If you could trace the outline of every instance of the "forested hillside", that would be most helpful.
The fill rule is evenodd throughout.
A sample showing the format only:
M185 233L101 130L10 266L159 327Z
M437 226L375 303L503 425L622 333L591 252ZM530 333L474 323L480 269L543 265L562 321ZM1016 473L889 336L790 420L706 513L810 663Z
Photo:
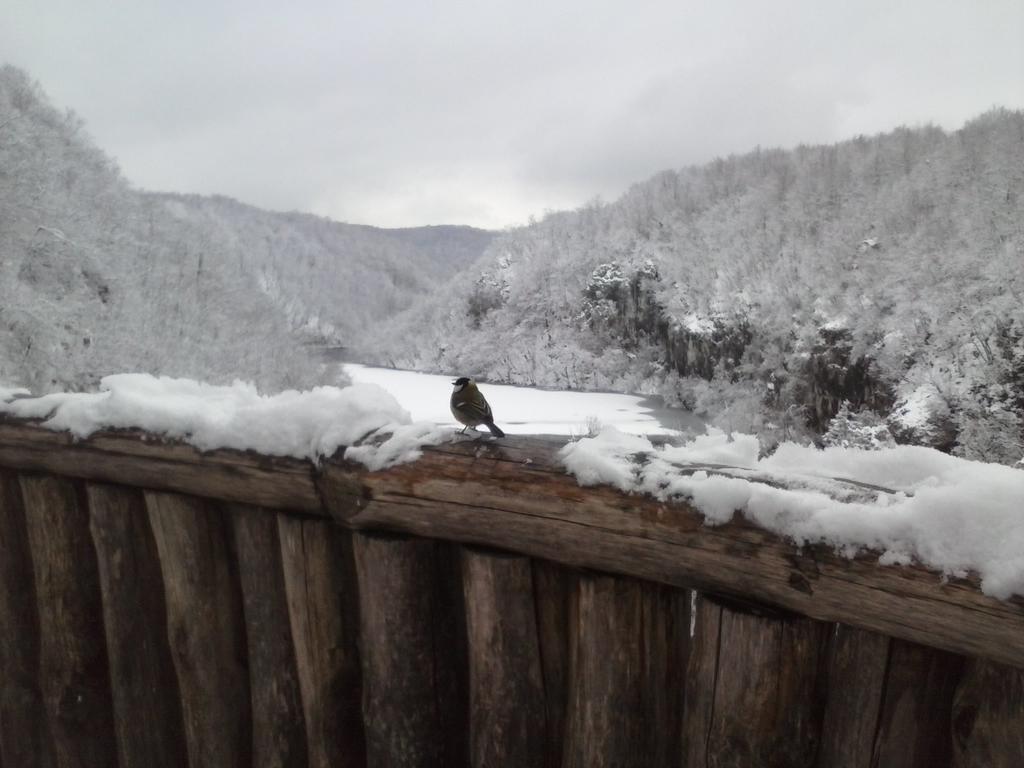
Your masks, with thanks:
M575 388L659 392L728 429L759 432L768 444L777 439L816 436L833 443L902 441L931 445L972 457L1013 462L1024 452L1024 113L995 110L949 134L935 127L909 128L826 146L763 150L659 175L634 187L617 202L554 215L495 240L482 262L439 295L379 330L372 347L381 363L431 370L455 371L492 380Z
M132 188L111 160L90 140L79 117L53 108L37 84L16 67L0 68L0 383L27 387L34 391L93 388L104 374L133 371L192 377L215 383L247 378L267 390L317 383L322 367L302 350L306 341L348 345L374 320L405 306L459 268L477 258L493 235L455 226L392 231L340 224L306 215L269 213L226 199L144 193Z
M439 226L387 230L369 226L341 223L307 214L268 212L228 198L160 194L154 195L179 222L202 229L231 260L242 262L257 281L261 291L283 310L292 328L327 343L351 346L376 322L393 316L417 299L450 280L451 275L475 262L494 238L494 233L469 227Z

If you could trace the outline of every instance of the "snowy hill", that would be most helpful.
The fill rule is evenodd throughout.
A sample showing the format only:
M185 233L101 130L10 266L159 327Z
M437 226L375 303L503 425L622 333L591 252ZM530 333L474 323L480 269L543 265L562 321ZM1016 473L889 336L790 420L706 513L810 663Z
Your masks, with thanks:
M758 433L766 442L826 435L838 444L849 440L920 443L987 460L1015 462L1024 454L1024 113L994 109L951 134L933 127L904 129L827 146L764 150L662 174L634 187L617 202L560 213L496 239L483 260L444 291L378 331L376 362L426 370L459 371L491 380L571 388L658 392L703 414L724 429Z
M210 251L208 234L195 226L183 226L148 198L135 192L119 173L114 163L90 141L79 118L51 107L39 87L17 68L0 68L0 292L0 382L27 386L34 392L93 387L107 373L126 370L201 376L217 382L247 377L271 388L312 382L317 369L300 353L273 303L261 294L240 264L223 262Z
M33 392L94 388L103 375L124 371L142 371L226 382L242 377L270 390L318 382L321 366L301 349L311 338L349 345L372 323L425 294L479 256L494 235L458 226L391 231L336 223L308 215L270 213L227 199L145 193L132 188L111 160L89 138L79 117L56 110L26 74L9 65L0 71L0 382L29 387Z
M342 223L302 213L280 213L265 211L228 198L188 195L148 194L178 220L210 232L223 259L244 263L263 291L287 316L290 327L327 343L354 346L372 324L398 313L419 297L428 295L460 270L477 261L494 237L494 233L462 226L437 226L392 230Z

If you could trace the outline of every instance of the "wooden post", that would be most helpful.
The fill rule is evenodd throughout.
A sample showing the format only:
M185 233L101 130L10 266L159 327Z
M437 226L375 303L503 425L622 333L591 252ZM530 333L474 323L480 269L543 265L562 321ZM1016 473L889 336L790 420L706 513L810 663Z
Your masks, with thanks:
M466 607L469 665L469 699L470 763L475 768L495 766L543 766L544 759L546 715L531 565L527 557L465 549L462 553L463 581Z
M20 488L16 474L0 469L0 750L0 763L7 768L25 768L50 765L49 744L45 712L37 677L40 659L40 640L34 576Z
M87 488L92 534L96 547L111 677L120 768L177 767L188 763L179 693L168 642L163 583L155 544L141 491L120 486L90 484Z
M408 766L452 768L467 764L467 753L453 754L443 735L466 733L466 723L460 712L445 708L445 681L453 676L442 667L462 663L457 648L440 644L435 624L445 608L439 604L438 565L435 541L359 533L352 537L359 585L364 698L363 704L368 764L382 768L396 768Z
M642 686L644 677L642 650L642 595L639 582L630 579L588 575L580 575L575 617L571 617L571 673L564 761L565 768L625 768L629 766L646 767Z
M57 477L22 476L20 480L24 500L26 524L33 560L40 629L40 686L47 714L54 755L58 766L115 766L117 758L108 661L103 624L97 560L89 530L89 515L72 482Z
M828 685L827 670L829 636L835 625L797 616L781 620L780 654L778 664L777 725L781 742L782 766L813 766L819 750Z
M292 517L280 513L277 517L280 538L284 579L304 712L311 768L363 768L367 763L361 708L362 684L357 642L358 632L358 592L351 543L351 534L329 522Z
M271 768L306 764L308 760L305 728L281 560L281 552L276 515L272 510L233 504L230 509L234 525L235 540L244 610L249 663L253 737L253 765L259 768Z
M722 607L717 611L706 605L707 597L698 599L697 634L691 653L686 705L686 752L689 764L777 766L791 768L814 765L819 742L826 680L822 671L828 626L805 619L756 615L738 607Z
M968 659L963 677L955 695L952 721L954 746L953 761L954 768L1017 768L1024 765L1024 670L977 659Z
M442 734L447 766L469 766L468 702L469 680L466 619L462 580L460 549L458 545L444 541L435 541L434 576L429 582L432 586L434 646L438 660L435 667L438 705L444 719Z
M684 693L684 711L682 725L681 747L682 760L679 766L705 766L709 764L708 753L708 740L714 716L715 695L718 677L723 607L699 593L691 593L695 596L691 605L693 633L690 639L689 655Z
M250 765L252 760L250 701L243 614L237 574L232 572L225 520L218 510L201 498L147 491L145 497L165 583L169 642L181 693L190 768Z
M906 766L910 768L946 768L952 761L951 717L953 697L962 672L963 657L900 640L892 640L873 765L884 766Z
M871 768L888 663L891 638L840 624L834 627L829 654L828 690L822 734L822 742L818 760L818 768Z
M643 692L645 728L648 744L647 764L653 768L678 766L681 748L681 724L683 716L686 674L689 651L690 603L691 591L650 583L642 583ZM648 727L651 722L661 724L656 728Z
M570 603L575 593L576 574L571 570L547 561L533 560L533 578L546 711L545 768L561 768L564 747L569 671L569 615L575 615L575 611L570 611Z

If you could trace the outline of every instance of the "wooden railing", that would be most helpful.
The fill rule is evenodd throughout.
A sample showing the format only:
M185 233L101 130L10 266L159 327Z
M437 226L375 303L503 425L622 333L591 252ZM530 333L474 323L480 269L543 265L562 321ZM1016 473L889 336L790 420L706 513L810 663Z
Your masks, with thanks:
M0 766L108 766L706 766L1024 766L1024 602L983 596L975 579L946 580L920 567L880 567L870 554L849 561L822 547L797 548L740 520L710 529L692 509L598 487L582 488L557 465L555 441L514 437L499 442L470 440L429 448L418 462L372 473L336 458L321 464L229 451L205 453L134 432L102 432L82 442L21 420L0 423Z

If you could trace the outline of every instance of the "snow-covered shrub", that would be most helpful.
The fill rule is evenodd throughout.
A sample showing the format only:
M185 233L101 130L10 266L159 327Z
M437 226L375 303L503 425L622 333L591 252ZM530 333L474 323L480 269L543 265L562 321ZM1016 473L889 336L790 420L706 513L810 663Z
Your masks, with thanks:
M511 257L506 254L496 260L494 267L480 272L468 292L466 313L473 329L478 329L483 319L488 313L505 305L509 298L510 281L514 273L514 263Z
M693 411L696 396L694 391L695 387L708 384L705 380L694 377L681 377L674 371L670 371L660 381L654 393L661 397L665 405L672 408L679 408Z
M896 443L886 423L880 415L868 409L854 411L848 402L844 401L835 417L830 422L822 441L826 446L875 450L894 447Z
M998 405L984 410L962 410L957 415L958 434L953 453L968 459L1012 465L1024 454L1024 421L1015 413Z
M621 308L627 296L628 281L617 261L598 265L592 272L584 288L579 319L593 330L611 330L616 327Z
M694 383L694 412L708 419L710 423L728 433L738 432L757 434L764 428L768 420L763 408L763 398L761 390L751 382L743 380L731 381L719 372L711 382L700 380Z
M618 262L613 261L598 266L594 269L584 290L586 298L592 300L606 299L615 302L622 299L628 282Z
M934 384L924 384L907 393L897 401L887 420L891 433L898 443L920 445L948 450L954 444L957 428L948 397L943 395Z
M485 273L480 275L476 281L467 299L467 307L466 311L473 328L479 328L481 321L486 314L502 305L503 301L500 284L490 275Z

